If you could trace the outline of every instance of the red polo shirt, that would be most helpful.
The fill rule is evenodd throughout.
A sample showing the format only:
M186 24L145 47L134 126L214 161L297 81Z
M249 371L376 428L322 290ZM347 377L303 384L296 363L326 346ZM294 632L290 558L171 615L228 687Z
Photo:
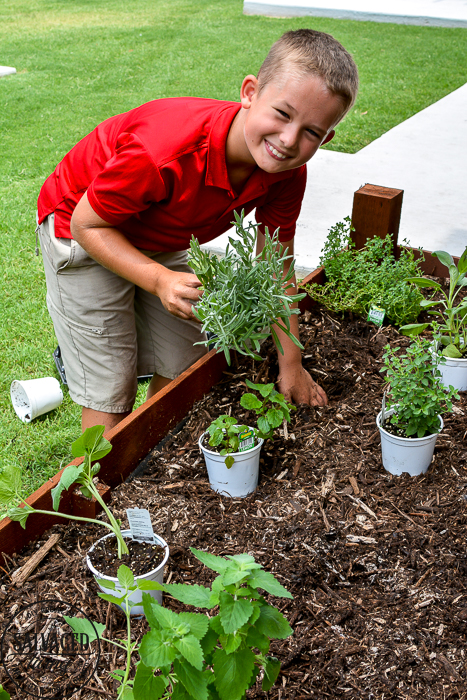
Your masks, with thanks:
M234 210L249 212L256 208L256 220L272 232L280 226L280 240L284 241L293 238L306 183L306 166L276 174L270 174L256 168L240 193L233 191L229 180L225 158L226 140L232 121L241 106L237 103L189 97L156 100L105 121L81 141L66 155L43 185L38 200L39 224L50 213L55 212L55 232L57 237L71 238L70 221L75 206L85 192L94 211L103 219L123 232L133 245L145 250L174 251L186 249L193 234L202 244L212 240L230 228Z

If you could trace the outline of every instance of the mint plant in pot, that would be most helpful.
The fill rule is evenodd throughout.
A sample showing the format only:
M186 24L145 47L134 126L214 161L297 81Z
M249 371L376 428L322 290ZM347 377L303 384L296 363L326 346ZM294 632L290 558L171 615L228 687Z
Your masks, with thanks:
M73 457L84 457L84 461L79 465L70 465L64 469L59 482L51 491L53 511L33 508L21 498L21 488L22 472L20 466L8 465L0 475L0 505L7 506L7 514L10 519L19 522L24 529L29 518L37 514L51 515L69 520L96 524L110 531L92 546L86 558L86 563L96 579L118 582L116 575L117 568L122 562L130 563L133 569L138 566L136 572L139 577L162 581L164 568L169 552L167 543L158 535L154 535L151 542L141 542L134 538L131 530L122 530L120 520L116 518L101 496L97 487L96 481L100 466L97 461L109 453L113 446L103 436L105 426L94 426L86 430L72 445L71 449ZM95 497L107 517L107 521L59 512L62 493L73 486L78 486L85 498ZM157 591L153 595L160 599L161 593Z
M273 437L274 432L284 421L290 422L290 412L295 408L286 401L283 395L276 391L273 384L255 384L246 379L247 386L257 392L259 396L248 392L242 395L240 403L243 408L254 411L257 417L257 428L239 424L234 416L222 415L211 423L207 430L199 439L199 446L205 458L210 483L213 490L231 497L244 497L255 491L258 482L260 451L264 440Z
M437 359L432 353L430 340L419 338L409 346L403 354L398 354L400 348L391 348L387 345L383 356L384 366L381 370L385 375L389 386L387 391L388 407L384 398L382 410L376 418L381 437L383 467L392 474L399 475L406 472L413 476L426 472L431 462L437 437L443 426L442 413L452 410L452 399L459 398L457 393L452 387L446 388L441 382Z
M409 324L401 327L399 332L412 337L421 335L430 325L435 334L439 332L440 336L435 343L435 351L438 357L444 357L445 361L439 365L443 384L447 387L452 386L459 391L467 391L467 297L459 298L460 293L467 284L467 247L456 265L451 255L444 251L436 251L432 254L439 259L441 263L448 268L449 280L449 289L447 294L444 290L443 286L434 280L424 277L411 277L408 281L420 288L435 290L431 299L423 299L420 303L420 308L436 318L430 323ZM435 295L441 296L441 299L433 299Z

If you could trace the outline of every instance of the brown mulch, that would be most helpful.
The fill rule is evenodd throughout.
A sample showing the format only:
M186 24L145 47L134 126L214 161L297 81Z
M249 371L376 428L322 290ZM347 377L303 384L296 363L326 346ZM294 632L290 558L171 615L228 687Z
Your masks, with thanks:
M249 416L239 405L247 377L255 381L274 381L277 375L273 349L265 347L263 363L248 360L231 368L219 385L194 407L182 429L154 452L144 473L113 491L112 504L117 515L126 523L125 508L132 506L149 508L155 530L167 540L171 548L165 581L209 584L214 576L190 554L189 546L221 555L249 552L294 595L293 601L271 598L288 619L294 631L293 637L272 643L271 650L283 664L277 683L267 695L261 692L259 683L246 697L300 700L304 698L345 698L351 700L427 699L446 700L467 698L467 563L466 540L467 478L467 400L463 394L453 413L444 415L445 428L437 443L433 463L426 475L394 477L383 470L375 418L381 406L383 381L379 372L384 344L406 345L408 341L389 327L379 329L361 320L338 317L317 307L302 318L305 365L329 395L329 407L315 409L301 406L294 414L287 432L263 447L259 489L246 499L222 498L210 489L197 441L211 419L229 411L248 425ZM110 634L124 637L124 619L118 610L96 597L96 585L83 564L83 554L99 533L97 527L55 526L62 539L19 591L11 581L11 575L39 546L31 545L2 572L0 625L10 616L16 605L58 593L67 601L77 603L93 619L106 623ZM75 698L116 697L108 671L123 666L121 658L106 644L98 675ZM133 630L135 640L147 631L147 623L135 620ZM164 604L178 611L184 606L166 596Z

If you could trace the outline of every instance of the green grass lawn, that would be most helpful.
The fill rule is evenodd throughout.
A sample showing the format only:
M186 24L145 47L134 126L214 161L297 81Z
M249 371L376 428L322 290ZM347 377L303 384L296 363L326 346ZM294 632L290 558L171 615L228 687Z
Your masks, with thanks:
M354 153L394 126L463 84L467 70L467 32L463 29L432 28L314 18L282 19L242 15L242 0L74 0L3 0L0 5L0 64L17 67L18 74L0 79L0 253L3 264L0 317L1 383L0 406L1 463L19 463L24 467L26 491L30 492L70 459L69 444L80 434L80 410L66 396L61 408L27 426L21 423L11 407L9 392L10 381L57 374L51 357L56 343L45 304L45 289L41 258L34 255L35 205L40 186L64 154L101 120L150 100L167 96L190 95L237 100L241 81L246 74L257 71L271 44L286 30L307 26L331 33L342 42L355 57L362 78L359 99L328 148ZM144 400L142 387L137 401Z

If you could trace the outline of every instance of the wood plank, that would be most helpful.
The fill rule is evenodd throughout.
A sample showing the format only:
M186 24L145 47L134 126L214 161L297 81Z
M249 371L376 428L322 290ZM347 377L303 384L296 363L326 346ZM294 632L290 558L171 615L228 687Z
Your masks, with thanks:
M354 197L352 215L352 224L355 230L352 234L352 239L355 243L357 249L361 249L365 245L366 239L375 237L385 238L388 233L393 236L394 253L397 254L397 246L403 196L403 190L383 187L375 185L367 184L355 192Z

